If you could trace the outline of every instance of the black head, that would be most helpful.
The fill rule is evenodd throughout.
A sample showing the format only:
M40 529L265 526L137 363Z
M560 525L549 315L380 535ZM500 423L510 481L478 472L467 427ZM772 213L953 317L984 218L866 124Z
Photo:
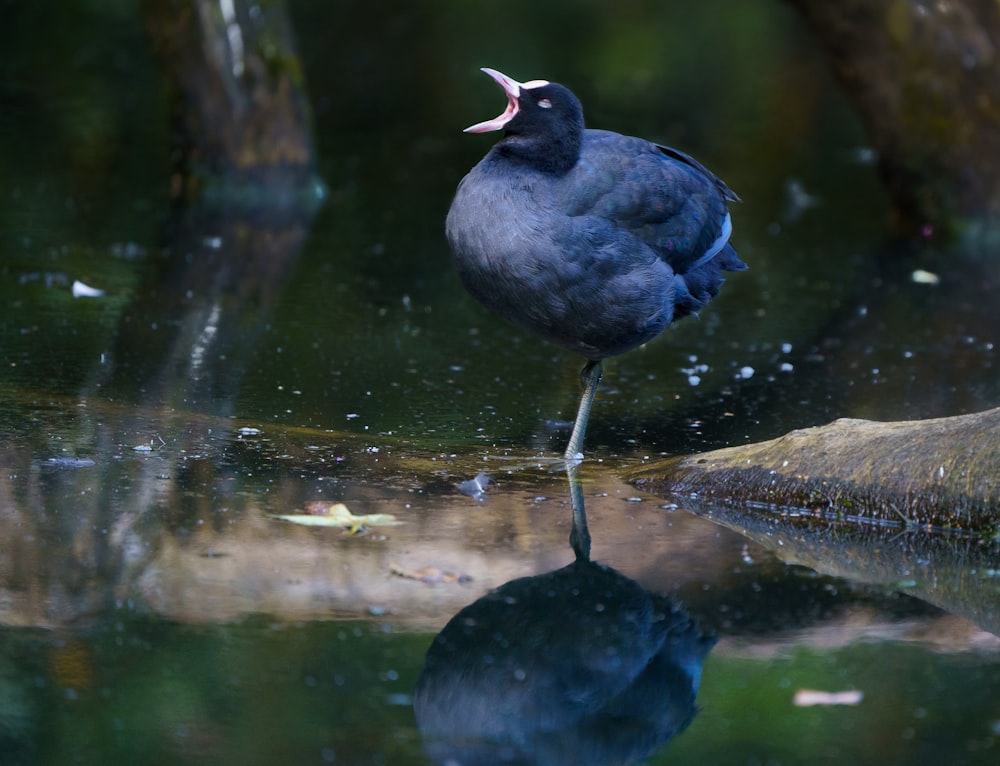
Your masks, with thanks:
M496 81L507 95L508 105L504 112L496 118L466 128L466 132L484 132L501 129L505 131L504 137L494 149L507 158L526 163L546 172L563 173L573 167L579 157L584 126L582 106L576 96L564 86L544 80L534 80L521 83L495 70L484 68L483 71Z

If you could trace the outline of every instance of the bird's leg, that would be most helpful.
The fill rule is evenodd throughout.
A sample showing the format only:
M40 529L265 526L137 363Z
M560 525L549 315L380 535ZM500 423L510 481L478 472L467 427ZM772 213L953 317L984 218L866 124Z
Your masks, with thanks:
M576 461L582 459L582 450L584 437L590 413L595 396L602 377L602 366L600 360L587 362L581 373L581 379L583 386L583 392L578 412L564 458L567 462Z
M579 477L579 463L575 462L568 462L566 467L568 480L570 487L572 509L573 513L570 537L570 543L578 561L590 561L591 537L587 523L582 483Z

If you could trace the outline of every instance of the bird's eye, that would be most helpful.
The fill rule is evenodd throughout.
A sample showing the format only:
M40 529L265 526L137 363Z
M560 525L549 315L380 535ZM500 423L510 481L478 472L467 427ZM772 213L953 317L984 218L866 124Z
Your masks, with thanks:
M552 108L552 103L550 99L546 98L542 98L537 102L538 106L544 109L548 109Z

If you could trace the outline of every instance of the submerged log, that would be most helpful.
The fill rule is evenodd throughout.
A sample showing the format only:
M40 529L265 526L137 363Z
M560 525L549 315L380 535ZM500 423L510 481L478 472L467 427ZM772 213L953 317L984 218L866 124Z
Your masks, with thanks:
M823 519L933 530L957 530L987 537L1000 537L1000 407L986 412L948 418L903 422L877 422L844 418L824 426L794 431L775 440L660 461L629 475L630 482L656 495L696 495L702 500L752 506L769 515L776 510Z

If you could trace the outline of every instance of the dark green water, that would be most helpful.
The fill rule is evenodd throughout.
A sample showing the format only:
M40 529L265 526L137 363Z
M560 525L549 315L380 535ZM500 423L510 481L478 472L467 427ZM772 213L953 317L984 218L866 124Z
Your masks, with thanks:
M452 615L493 587L570 562L568 491L562 477L539 470L509 472L494 459L561 454L576 405L580 360L501 324L464 293L450 266L442 226L453 188L493 140L460 129L500 112L503 98L477 67L563 81L581 96L591 125L650 137L694 153L741 194L733 242L752 270L733 276L710 308L642 349L610 362L589 430L584 477L595 555L653 593L667 592L720 641L704 661L698 716L651 763L788 764L994 764L1000 739L1000 640L985 627L905 595L929 564L916 556L890 581L850 582L785 563L735 533L631 490L614 473L648 456L688 453L772 437L841 417L896 419L956 415L998 405L996 259L985 247L887 242L885 202L859 126L798 19L780 2L716 0L700 3L459 3L290 3L308 82L327 200L312 220L170 209L167 109L159 73L132 3L66 3L58 10L0 1L0 178L0 703L0 764L126 763L429 763L411 704L424 653ZM272 519L316 500L344 502L356 513L392 513L405 523L352 535L337 529L304 529ZM1000 559L994 547L961 572L1000 601ZM795 707L791 699L799 689L864 692L859 705ZM454 488L483 469L498 480L479 504ZM472 578L433 584L399 576L429 567ZM103 290L101 298L72 297L75 280ZM917 268L937 274L937 285L913 280Z

